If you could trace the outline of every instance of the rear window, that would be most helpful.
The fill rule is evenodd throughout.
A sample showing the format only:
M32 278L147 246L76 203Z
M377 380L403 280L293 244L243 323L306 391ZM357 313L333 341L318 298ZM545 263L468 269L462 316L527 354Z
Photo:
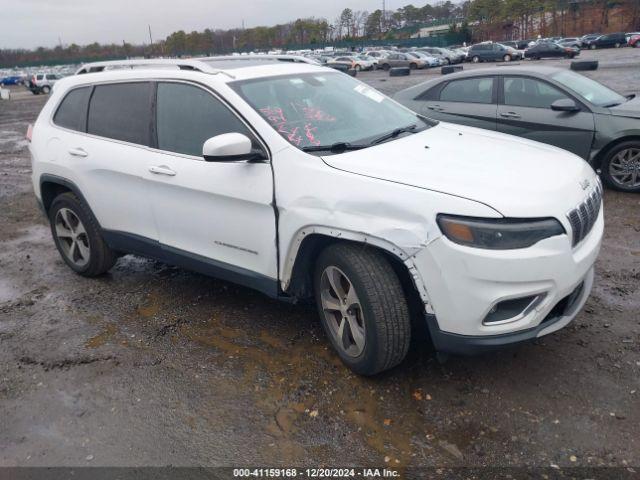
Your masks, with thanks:
M475 78L452 81L443 88L440 94L440 100L443 101L455 102L476 103L491 104L493 96L493 77L481 77Z
M90 102L87 126L88 133L113 139L144 145L149 145L151 118L151 84L146 82L127 83L96 86Z
M85 132L86 127L87 108L91 87L83 87L72 90L66 95L55 113L53 121L56 125L73 130Z

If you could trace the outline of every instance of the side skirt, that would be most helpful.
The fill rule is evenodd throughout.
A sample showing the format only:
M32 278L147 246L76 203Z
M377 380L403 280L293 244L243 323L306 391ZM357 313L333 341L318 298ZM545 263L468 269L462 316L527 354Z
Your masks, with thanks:
M284 296L280 293L277 280L255 272L162 244L157 241L136 235L119 231L103 230L102 234L109 247L117 251L139 255L180 267L213 277L257 290L271 297L286 301L292 301L289 297Z

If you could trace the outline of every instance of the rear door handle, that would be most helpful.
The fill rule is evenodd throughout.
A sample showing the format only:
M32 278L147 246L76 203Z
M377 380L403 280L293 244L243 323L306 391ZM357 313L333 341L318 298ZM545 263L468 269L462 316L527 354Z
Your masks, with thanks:
M435 111L441 112L445 110L444 108L438 105L429 105L428 108Z
M77 147L79 148L73 148L68 151L69 154L73 156L80 157L86 157L89 155L88 154L84 149Z
M509 118L518 119L522 116L514 112L508 112L504 113L500 113L500 116L504 118Z
M164 175L169 176L175 176L176 172L167 166L165 165L161 165L159 166L153 166L149 167L149 171L154 174Z

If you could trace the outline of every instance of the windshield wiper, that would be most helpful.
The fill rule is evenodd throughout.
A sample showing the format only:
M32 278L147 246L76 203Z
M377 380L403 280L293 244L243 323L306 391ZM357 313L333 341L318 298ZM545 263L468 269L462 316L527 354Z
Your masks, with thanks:
M403 133L412 132L416 130L417 126L416 123L408 126L398 128L392 131L377 138L370 142L371 145L374 145L390 139L396 138L398 136Z
M369 145L363 145L351 144L347 142L337 142L330 145L318 145L308 146L302 147L302 151L306 152L310 152L327 151L334 153L341 153L345 151L362 149L367 147Z

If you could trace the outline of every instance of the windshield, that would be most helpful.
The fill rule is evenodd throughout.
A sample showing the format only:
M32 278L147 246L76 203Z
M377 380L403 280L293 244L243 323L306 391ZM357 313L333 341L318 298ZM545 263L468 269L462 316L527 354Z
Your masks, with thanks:
M553 74L552 78L560 83L594 105L602 107L608 107L618 105L625 102L626 98L601 84L589 78L567 70Z
M342 143L357 145L366 144L372 140L397 129L415 126L414 132L427 128L432 124L373 89L343 73L320 72L261 78L229 83L267 122L291 144L301 149Z

